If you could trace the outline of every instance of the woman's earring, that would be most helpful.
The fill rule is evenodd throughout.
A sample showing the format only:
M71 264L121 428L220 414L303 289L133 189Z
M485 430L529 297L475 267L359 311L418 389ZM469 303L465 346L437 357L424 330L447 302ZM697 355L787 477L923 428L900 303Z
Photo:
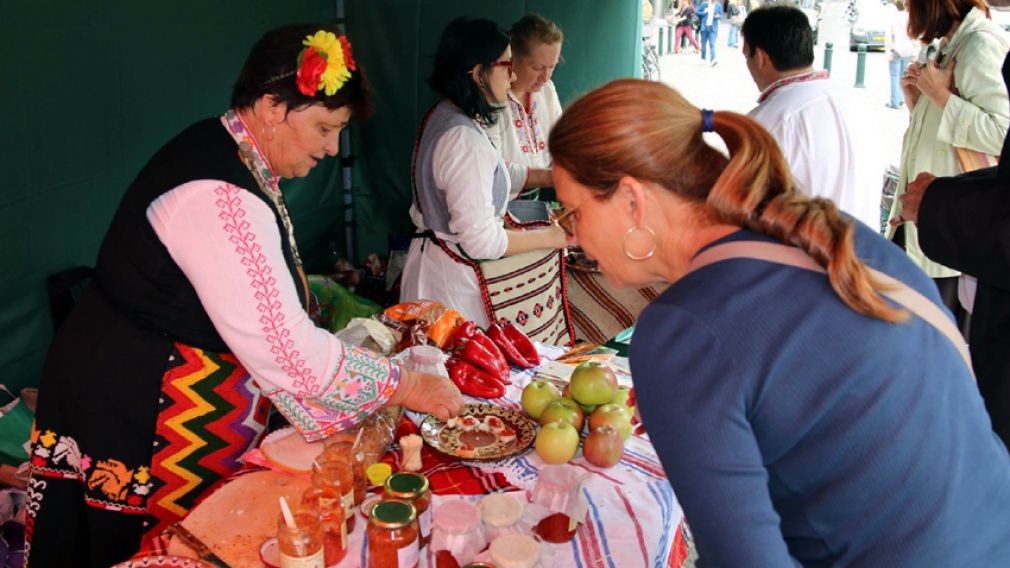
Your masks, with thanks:
M624 237L622 244L623 252L628 259L635 261L641 261L649 259L655 254L657 245L656 234L653 229L647 226L641 227L633 227L628 230ZM628 238L637 231L645 231L650 237L652 241L650 248L645 254L640 255L636 255L628 250Z

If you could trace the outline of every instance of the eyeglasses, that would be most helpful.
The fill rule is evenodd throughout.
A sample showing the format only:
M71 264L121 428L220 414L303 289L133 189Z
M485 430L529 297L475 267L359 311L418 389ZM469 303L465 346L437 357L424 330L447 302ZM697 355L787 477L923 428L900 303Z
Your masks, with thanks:
M574 236L577 220L573 215L578 209L586 203L586 201L582 201L584 202L571 209L564 210L555 220L569 238Z
M508 73L510 77L513 73L513 59L501 61L495 61L492 66L496 67L500 66L502 67L506 67Z

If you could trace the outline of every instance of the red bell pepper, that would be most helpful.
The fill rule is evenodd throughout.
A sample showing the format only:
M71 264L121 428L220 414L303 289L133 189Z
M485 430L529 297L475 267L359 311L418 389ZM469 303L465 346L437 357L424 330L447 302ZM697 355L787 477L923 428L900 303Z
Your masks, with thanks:
M464 321L457 326L450 339L447 346L448 349L456 349L461 347L464 342L473 336L478 329L475 323L471 321Z
M504 355L498 347L482 330L478 328L470 339L476 342L487 350L491 354L496 366L498 370L498 374L506 384L510 384L510 367Z
M502 384L508 384L508 367L503 357L495 346L495 353L487 349L476 335L465 342L455 355L459 359L468 362L491 376L498 382Z
M500 350L510 364L524 369L534 367L505 336L501 328L496 324L491 324L488 328L487 335L495 344Z
M459 389L463 393L471 396L490 399L503 397L505 393L505 387L488 374L468 362L454 357L449 359L447 365L450 375L450 379Z
M527 360L532 366L536 366L540 364L540 357L533 343L526 334L521 331L514 324L510 323L503 328L503 332L505 336Z

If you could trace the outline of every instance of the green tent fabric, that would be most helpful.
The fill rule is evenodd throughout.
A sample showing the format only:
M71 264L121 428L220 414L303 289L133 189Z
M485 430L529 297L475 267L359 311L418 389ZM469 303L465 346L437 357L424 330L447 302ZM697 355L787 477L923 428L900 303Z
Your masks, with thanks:
M0 24L0 71L7 88L0 90L0 103L8 110L0 143L0 268L0 372L11 389L37 384L53 331L46 293L46 277L72 267L93 265L101 239L126 187L150 156L172 136L200 118L219 114L227 108L232 83L253 42L264 32L286 22L337 21L339 0L248 0L239 4L189 1L156 4L115 0L108 2L9 3ZM342 0L356 56L368 73L376 91L376 116L351 132L356 160L352 193L358 258L386 251L389 232L409 233L409 161L418 122L435 98L424 83L438 36L447 21L459 15L489 17L505 27L530 10L557 21L566 33L564 61L554 76L563 102L608 80L636 74L640 64L640 2L604 0ZM328 274L337 255L345 251L345 194L338 160L327 160L306 178L283 184L307 271Z

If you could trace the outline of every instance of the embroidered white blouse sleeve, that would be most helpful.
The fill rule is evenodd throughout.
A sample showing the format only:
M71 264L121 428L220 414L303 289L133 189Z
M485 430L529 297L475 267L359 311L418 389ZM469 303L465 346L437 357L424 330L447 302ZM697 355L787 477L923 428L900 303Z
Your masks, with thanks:
M302 306L282 252L280 235L275 215L266 203L246 190L216 179L189 182L162 195L148 207L147 216L157 235L194 288L218 333L266 394L275 401L291 403L291 396L298 398L297 408L287 408L285 414L307 438L322 436L350 426L383 405L394 393L400 371L389 360L355 347L346 346L326 330L316 327ZM311 402L312 410L305 409L303 399Z
M499 162L499 154L486 137L478 130L464 126L456 126L446 131L437 142L433 154L434 179L437 186L445 191L449 217L449 228L453 234L445 236L449 240L458 242L473 259L497 259L503 256L508 244L508 238L503 225L501 216L503 212L495 211L492 200L492 188L495 170Z

